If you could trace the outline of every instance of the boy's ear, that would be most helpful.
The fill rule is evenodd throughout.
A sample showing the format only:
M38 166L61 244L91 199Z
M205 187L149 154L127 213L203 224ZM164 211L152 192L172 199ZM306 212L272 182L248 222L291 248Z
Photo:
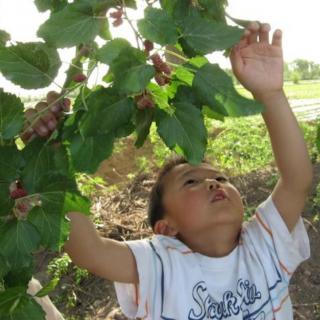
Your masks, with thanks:
M175 236L178 232L178 231L175 227L171 226L167 220L165 219L161 219L157 221L154 226L154 233L157 234L169 236Z

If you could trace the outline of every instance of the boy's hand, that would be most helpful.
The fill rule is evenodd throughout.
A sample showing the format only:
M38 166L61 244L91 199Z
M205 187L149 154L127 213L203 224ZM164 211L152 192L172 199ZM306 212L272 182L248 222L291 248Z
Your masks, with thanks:
M26 143L32 140L35 136L45 137L49 137L56 128L59 120L63 112L68 112L70 109L70 100L66 98L59 100L60 95L56 92L52 91L47 94L46 101L39 102L35 107L28 109L25 113L26 121L23 132L21 135L21 139Z
M269 96L282 91L283 83L283 70L282 39L282 33L280 30L276 30L273 34L272 43L269 42L270 25L253 22L246 28L244 35L238 44L233 49L230 56L233 72L244 87L250 91L257 100L262 101Z

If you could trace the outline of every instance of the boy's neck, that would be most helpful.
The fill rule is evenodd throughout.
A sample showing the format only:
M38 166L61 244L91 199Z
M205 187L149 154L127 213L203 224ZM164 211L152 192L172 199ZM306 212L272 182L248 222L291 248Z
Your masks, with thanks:
M228 227L218 229L207 234L203 234L190 237L186 236L178 235L177 238L184 243L193 251L209 257L222 257L226 256L232 252L239 243L239 241L241 230L232 230Z

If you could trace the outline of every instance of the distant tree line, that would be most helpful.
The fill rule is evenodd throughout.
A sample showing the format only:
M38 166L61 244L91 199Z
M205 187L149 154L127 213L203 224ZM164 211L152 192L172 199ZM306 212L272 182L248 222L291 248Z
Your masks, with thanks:
M292 81L295 83L299 83L300 80L315 80L320 79L320 64L315 63L315 62L303 59L297 59L290 63L285 63L284 77L286 81Z
M320 80L320 64L315 63L315 62L303 59L297 59L289 63L285 62L284 67L284 81L291 81L297 84L302 80ZM232 78L235 84L239 84L238 83L230 68L225 70Z

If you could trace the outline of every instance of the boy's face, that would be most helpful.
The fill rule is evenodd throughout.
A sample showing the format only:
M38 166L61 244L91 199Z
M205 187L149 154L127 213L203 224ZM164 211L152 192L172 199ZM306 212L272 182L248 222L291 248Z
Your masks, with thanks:
M244 209L238 190L229 182L225 175L219 172L208 164L204 163L198 166L194 166L184 163L173 168L164 179L164 194L163 201L165 209L165 218L169 219L171 223L176 229L177 233L183 236L189 236L203 234L203 232L211 232L217 228L221 231L225 227L232 232L238 233L241 227Z

